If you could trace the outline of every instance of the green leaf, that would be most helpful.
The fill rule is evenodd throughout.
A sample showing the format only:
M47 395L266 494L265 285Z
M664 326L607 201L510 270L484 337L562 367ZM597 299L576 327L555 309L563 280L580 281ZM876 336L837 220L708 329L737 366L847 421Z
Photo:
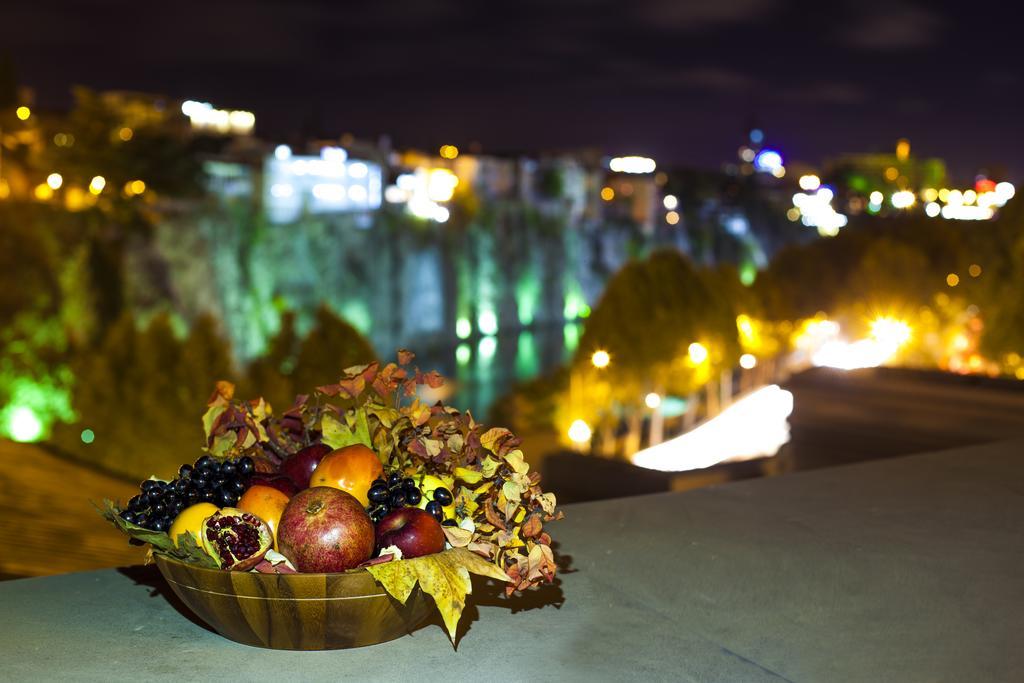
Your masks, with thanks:
M94 505L103 517L121 531L130 537L151 545L154 551L174 558L187 563L209 568L219 568L216 560L197 544L196 539L190 534L178 535L179 546L175 545L167 533L150 530L126 521L120 517L120 510L116 504L105 498L103 508Z
M374 445L370 433L366 411L356 408L352 426L350 426L337 419L334 415L327 413L322 417L321 426L323 434L323 442L335 449L355 444L362 444L372 449Z
M121 531L132 538L152 545L154 549L166 551L174 548L173 543L167 533L150 530L124 520L119 515L120 510L115 503L108 499L104 499L104 508L96 506L103 517Z
M163 553L185 562L207 568L219 568L217 561L200 545L191 533L179 534L177 547Z
M411 559L405 559L365 567L391 595L404 604L417 583L424 592L433 598L451 638L454 642L457 626L465 606L466 595L472 593L471 573L510 583L511 578L494 564L463 548L453 548L443 552Z

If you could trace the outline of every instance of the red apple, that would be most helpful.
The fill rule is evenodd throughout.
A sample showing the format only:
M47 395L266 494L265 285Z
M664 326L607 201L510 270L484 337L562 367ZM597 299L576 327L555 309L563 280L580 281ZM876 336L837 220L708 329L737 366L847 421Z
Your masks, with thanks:
M280 472L293 480L299 489L309 488L311 475L317 467L324 456L333 450L329 445L318 443L306 447L290 455L281 463Z
M277 539L279 552L289 559L298 572L340 572L357 566L371 557L374 550L374 525L358 500L349 493L330 487L312 487L301 491L292 497L282 513L278 526Z
M378 522L376 532L376 542L378 550L393 545L400 549L404 558L412 558L444 551L446 537L441 526L433 516L425 511L414 507L403 507L391 511Z
M294 496L300 490L291 478L282 474L270 474L257 472L253 474L250 480L250 486L259 484L275 488L290 497Z

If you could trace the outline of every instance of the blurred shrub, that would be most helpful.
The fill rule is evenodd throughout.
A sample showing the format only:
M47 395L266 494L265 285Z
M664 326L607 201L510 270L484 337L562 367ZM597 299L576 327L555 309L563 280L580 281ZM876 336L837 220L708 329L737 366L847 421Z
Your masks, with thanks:
M75 378L72 401L78 420L55 428L52 442L65 452L119 474L139 478L172 475L181 463L193 461L201 453L203 434L200 420L215 382L225 378L239 385L239 392L246 397L264 394L279 411L288 408L295 394L336 379L342 367L375 359L369 343L352 327L325 308L318 313L316 326L302 341L297 340L291 322L283 326L268 355L245 369L233 368L231 352L214 319L205 315L197 319L183 338L176 334L169 315L158 315L141 328L130 315L124 315L109 329L97 346L75 349L71 366ZM93 431L96 440L86 445L81 438L84 428Z

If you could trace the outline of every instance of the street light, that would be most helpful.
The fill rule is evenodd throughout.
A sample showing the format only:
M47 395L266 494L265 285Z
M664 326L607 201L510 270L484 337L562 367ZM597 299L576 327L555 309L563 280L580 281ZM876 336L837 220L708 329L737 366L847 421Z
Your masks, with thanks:
M569 426L568 435L571 440L576 443L581 444L587 443L591 439L592 433L590 426L583 419L577 419Z

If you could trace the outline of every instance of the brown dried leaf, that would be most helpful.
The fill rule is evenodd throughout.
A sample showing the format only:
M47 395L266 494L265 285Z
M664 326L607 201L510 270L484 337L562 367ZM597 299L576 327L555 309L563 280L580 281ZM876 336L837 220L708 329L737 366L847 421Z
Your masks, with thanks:
M483 506L485 512L485 516L488 522L498 529L504 530L507 528L504 521L490 501L487 501Z
M529 514L522 526L521 533L524 538L535 538L542 532L543 524L538 514Z
M444 526L442 528L449 543L454 547L466 547L472 539L473 535L471 531L458 527Z

